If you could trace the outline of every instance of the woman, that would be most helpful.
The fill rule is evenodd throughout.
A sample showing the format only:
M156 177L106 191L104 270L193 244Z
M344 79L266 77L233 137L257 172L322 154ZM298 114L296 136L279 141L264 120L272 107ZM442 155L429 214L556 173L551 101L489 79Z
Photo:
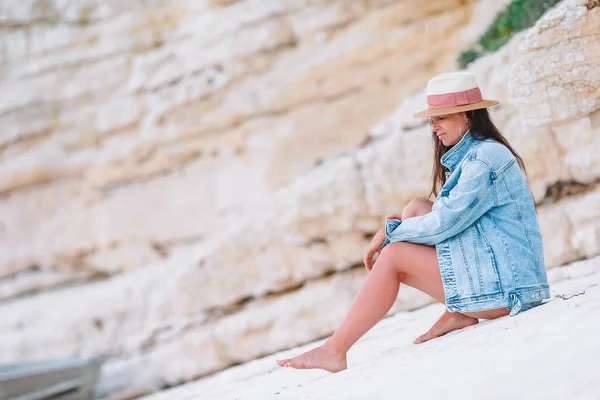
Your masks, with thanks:
M341 325L323 345L291 359L276 361L281 366L297 368L320 368L334 373L346 368L346 353L354 343L387 314L395 300L401 283L417 288L446 305L445 312L430 330L413 341L418 344L458 329L477 324L479 319L495 319L509 314L513 316L540 303L550 297L543 257L542 240L536 216L535 206L524 172L523 162L490 120L487 107L498 105L497 101L483 100L474 75L465 72L441 74L429 81L427 88L428 108L414 116L430 118L435 157L433 167L431 195L436 196L434 203L422 197L414 199L404 208L401 216L389 216L385 227L376 234L366 251L364 262L369 274ZM372 257L381 251L373 267Z

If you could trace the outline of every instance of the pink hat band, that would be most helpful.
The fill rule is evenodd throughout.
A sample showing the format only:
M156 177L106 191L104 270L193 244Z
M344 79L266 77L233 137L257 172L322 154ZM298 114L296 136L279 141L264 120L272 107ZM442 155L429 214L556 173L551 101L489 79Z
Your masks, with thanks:
M474 88L464 91L434 95L427 95L427 103L429 108L446 108L466 105L482 101L483 99L482 94L478 86Z

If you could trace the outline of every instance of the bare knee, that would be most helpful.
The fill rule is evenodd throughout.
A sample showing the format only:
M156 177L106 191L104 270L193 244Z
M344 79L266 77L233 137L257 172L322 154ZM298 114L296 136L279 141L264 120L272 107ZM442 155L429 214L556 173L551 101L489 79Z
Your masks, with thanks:
M380 254L375 262L374 269L379 268L380 271L383 270L398 277L401 282L406 274L403 267L404 255L406 252L406 248L410 246L410 244L405 242L392 242L387 245Z
M418 197L411 200L407 206L403 209L402 216L402 220L410 218L424 215L430 213L432 208L433 202L425 198Z

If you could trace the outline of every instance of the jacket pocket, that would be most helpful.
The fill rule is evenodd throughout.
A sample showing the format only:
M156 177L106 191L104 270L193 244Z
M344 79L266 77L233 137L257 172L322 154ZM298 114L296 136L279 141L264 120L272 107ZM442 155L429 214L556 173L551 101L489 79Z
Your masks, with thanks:
M502 290L496 258L493 250L481 226L480 220L478 220L474 223L473 236L473 246L476 252L477 258L477 273L481 290L481 294L492 294L501 292Z

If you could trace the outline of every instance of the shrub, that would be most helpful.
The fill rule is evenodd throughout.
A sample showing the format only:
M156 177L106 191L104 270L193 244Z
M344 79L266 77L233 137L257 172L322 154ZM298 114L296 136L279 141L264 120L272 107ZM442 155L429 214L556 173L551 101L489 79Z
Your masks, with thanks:
M499 13L493 23L488 29L480 38L476 44L459 55L458 62L461 68L465 68L469 64L485 54L496 51L510 40L514 34L533 26L542 15L549 9L562 0L513 0L503 11Z

